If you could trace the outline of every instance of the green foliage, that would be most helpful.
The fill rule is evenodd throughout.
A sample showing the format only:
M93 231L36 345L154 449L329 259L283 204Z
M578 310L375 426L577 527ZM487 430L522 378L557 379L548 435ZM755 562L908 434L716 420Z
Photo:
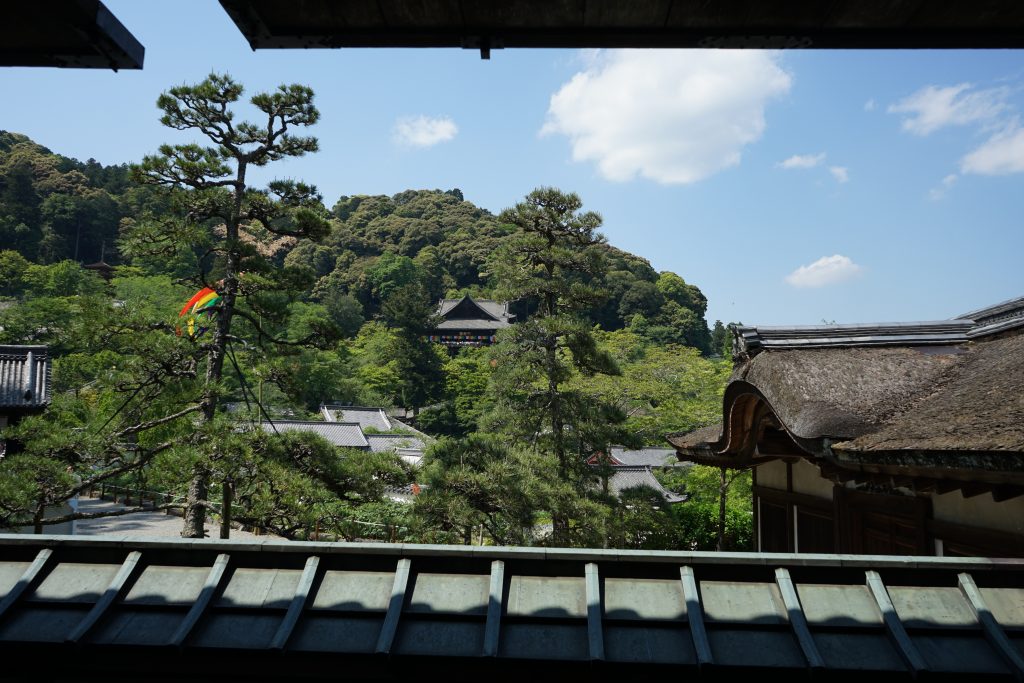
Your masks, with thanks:
M683 467L663 468L655 471L657 479L666 489L689 496L687 501L673 507L680 540L687 550L715 550L718 544L722 482L720 468L695 465ZM752 477L749 471L731 471L726 474L726 494L725 527L722 550L748 551L753 549L753 516Z
M494 355L496 365L491 384L494 407L486 422L492 428L554 461L554 478L548 481L547 507L553 517L553 541L559 545L570 544L575 536L592 538L596 531L589 526L595 516L588 514L586 457L625 438L621 425L626 416L616 406L600 401L567 384L574 374L586 376L619 374L610 355L598 348L590 328L581 317L583 309L601 299L601 292L586 283L604 271L605 262L598 246L604 242L597 230L602 220L595 212L580 213L582 202L575 194L565 194L553 188L541 188L529 194L525 201L503 213L502 218L520 229L516 237L508 240L493 258L493 271L500 284L499 295L508 299L534 298L539 308L531 318L500 332Z
M12 448L0 464L0 523L32 523L43 509L98 481L127 481L215 507L225 481L235 487L235 518L297 539L317 529L343 537L464 541L467 526L484 524L491 541L625 547L690 547L678 509L713 503L667 507L648 491L605 497L583 458L611 443L662 444L664 432L691 429L717 419L727 366L700 357L723 348L718 325L713 340L703 318L707 303L700 290L673 273L655 271L646 260L604 244L597 214L581 212L579 198L548 188L498 217L466 201L460 190L410 190L391 196L341 197L329 213L313 185L278 180L261 189L240 185L241 169L315 151L317 140L294 133L319 119L308 87L286 86L250 99L265 121L238 122L231 111L244 92L230 77L214 74L198 84L173 87L158 100L166 126L198 134L201 142L164 146L131 169L63 158L17 134L0 132L0 238L9 251L0 251L0 343L46 343L54 355L52 410L8 429ZM402 463L365 453L344 453L298 436L243 432L215 406L253 401L257 393L281 410L311 415L323 401L418 408L418 428L466 439L444 447L494 455L493 463L474 458L449 469L439 454L424 476L431 481L413 512L384 498L384 487L411 481ZM501 334L501 344L490 349L464 349L454 356L424 340L441 297L461 294L510 300L522 322ZM197 288L208 285L225 295L215 324L198 339L175 335L178 309ZM102 258L119 266L110 284L76 264ZM199 476L207 489L193 496L187 489Z
M608 352L620 370L619 375L576 375L571 382L571 386L588 396L613 405L627 415L625 426L634 441L648 445L663 445L666 433L692 430L720 420L722 393L731 368L729 364L704 358L696 349L669 344L659 345L630 329L595 334L598 345Z
M541 473L537 471L539 463L534 457L512 448L499 438L474 435L463 439L443 439L433 446L427 454L424 478L427 486L415 500L415 514L432 529L442 534L458 537L464 535L469 528L482 524L495 542L501 545L524 545L530 537L538 502Z
M676 541L674 548L683 550L712 551L717 549L718 537L718 504L685 503L675 506L673 511L676 519ZM741 510L731 506L727 508L723 550L740 551L751 551L753 547L752 515L750 510Z

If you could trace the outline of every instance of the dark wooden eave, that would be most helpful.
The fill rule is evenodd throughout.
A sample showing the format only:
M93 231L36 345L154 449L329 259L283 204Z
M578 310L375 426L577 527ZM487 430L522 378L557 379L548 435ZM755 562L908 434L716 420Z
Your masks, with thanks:
M1024 4L1016 0L889 0L881 3L862 0L733 0L725 3L702 0L460 0L347 0L220 0L253 49L278 48L399 47L457 47L481 50L485 58L490 49L510 48L868 48L1024 48Z
M0 66L34 66L77 68L142 69L146 49L99 0L16 0L3 5L0 22Z

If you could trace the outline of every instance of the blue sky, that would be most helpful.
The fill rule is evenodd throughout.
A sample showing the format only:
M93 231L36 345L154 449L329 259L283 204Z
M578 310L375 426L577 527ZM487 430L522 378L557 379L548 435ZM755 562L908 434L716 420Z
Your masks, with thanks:
M602 213L607 240L701 287L709 299L708 319L773 325L941 319L1024 294L1024 123L1024 51L816 51L766 52L497 50L487 62L464 50L367 50L252 51L217 3L194 0L171 3L106 0L106 4L146 47L145 69L133 72L14 68L0 69L0 128L25 133L60 154L107 163L131 162L184 134L160 127L155 100L170 85L201 80L211 70L230 73L252 93L295 81L312 86L323 118L311 131L321 139L321 153L270 167L264 177L295 177L318 185L329 207L343 194L391 194L410 188L461 188L468 200L496 212L513 204L537 185L552 185L580 194L586 208Z

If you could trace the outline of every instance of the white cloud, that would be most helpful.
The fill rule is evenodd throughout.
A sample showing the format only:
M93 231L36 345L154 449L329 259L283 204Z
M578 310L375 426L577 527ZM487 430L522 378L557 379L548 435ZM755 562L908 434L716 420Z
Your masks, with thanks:
M830 166L829 171L839 184L846 183L849 179L848 168L840 166Z
M431 117L420 115L421 116L399 118L394 125L393 133L395 141L400 144L415 147L428 147L451 140L456 136L458 129L451 117Z
M942 199L948 191L955 183L958 179L958 174L949 174L943 178L939 185L929 191L929 198L934 201Z
M1013 173L1024 172L1024 130L1016 119L1003 130L997 133L979 147L966 155L961 161L961 172L985 175L1003 175Z
M778 167L785 169L808 169L820 165L824 160L827 155L823 152L816 155L811 154L803 155L794 155L777 164Z
M930 85L919 90L889 107L888 112L905 114L901 125L904 130L916 135L925 136L947 126L990 121L997 117L1007 109L1006 99L1010 91L1004 87L972 91L972 84L962 83L954 86L940 87Z
M874 111L876 107L876 103L873 98L866 101L864 105L864 110L869 112Z
M856 264L848 257L836 254L832 256L823 257L808 265L800 267L785 277L785 281L792 286L804 288L814 288L834 284L848 280L856 276L862 271L862 267Z
M741 50L617 50L600 52L553 95L541 134L561 134L570 139L573 160L595 162L602 176L613 181L629 181L638 175L665 184L694 183L740 162L742 148L760 138L766 128L764 109L769 100L789 92L793 79L780 65L777 53Z

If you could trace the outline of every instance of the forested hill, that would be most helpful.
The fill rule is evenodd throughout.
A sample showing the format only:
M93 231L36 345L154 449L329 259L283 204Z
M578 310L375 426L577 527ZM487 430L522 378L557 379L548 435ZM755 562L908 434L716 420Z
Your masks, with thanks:
M485 263L500 241L515 229L466 199L458 189L446 190L408 190L392 196L343 196L333 204L331 233L319 243L303 242L294 248L288 239L272 245L277 259L287 265L308 267L317 274L316 285L307 293L309 300L323 304L336 323L350 335L378 314L383 293L414 280L425 282L432 299L463 294L489 297L494 288ZM84 163L56 154L20 134L0 131L0 243L35 263L48 264L68 259L90 264L102 258L113 265L137 265L150 274L183 277L195 272L195 262L125 262L116 249L122 224L167 212L154 188L137 186L129 180L127 165L104 166L91 159ZM591 321L608 331L627 327L653 342L693 346L708 354L713 346L705 320L706 299L698 288L672 272L657 273L644 258L607 246L609 269L596 284L608 294L603 303L587 312Z

